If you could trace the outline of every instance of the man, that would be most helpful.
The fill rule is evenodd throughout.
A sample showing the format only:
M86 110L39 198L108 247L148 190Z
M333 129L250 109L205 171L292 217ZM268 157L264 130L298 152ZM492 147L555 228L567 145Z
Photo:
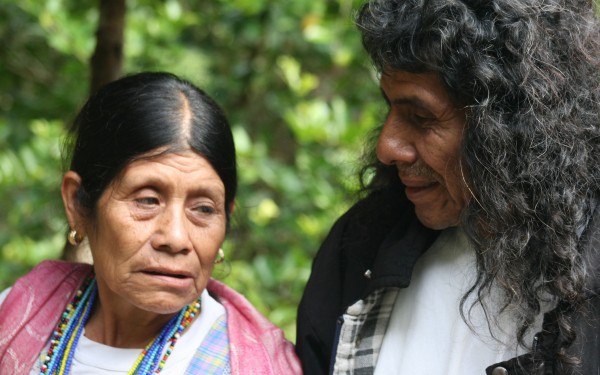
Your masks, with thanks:
M380 88L389 108L375 148L376 161L364 170L375 174L365 189L365 197L340 218L318 252L298 313L297 351L306 374L540 374L600 374L600 211L596 208L600 191L600 27L591 2L582 0L371 0L362 7L357 19L365 48L380 73Z

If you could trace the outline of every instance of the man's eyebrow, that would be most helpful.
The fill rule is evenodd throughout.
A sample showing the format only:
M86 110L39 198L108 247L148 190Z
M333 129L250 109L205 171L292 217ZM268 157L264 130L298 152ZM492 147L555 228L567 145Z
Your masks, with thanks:
M404 105L406 104L413 105L420 108L428 110L429 109L427 105L420 99L419 98L414 96L398 98L390 101L390 100L385 93L383 89L379 88L382 96L388 105Z

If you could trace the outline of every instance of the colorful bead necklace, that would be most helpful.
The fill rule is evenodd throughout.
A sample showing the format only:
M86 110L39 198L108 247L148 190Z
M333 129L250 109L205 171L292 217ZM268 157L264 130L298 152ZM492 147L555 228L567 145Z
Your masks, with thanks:
M87 278L63 313L56 328L51 337L49 349L40 370L40 375L64 375L69 373L75 349L91 310L97 293L97 286L93 275ZM140 353L128 375L141 374L159 374L164 367L166 361L172 352L177 341L183 332L190 324L201 308L201 298L199 298L173 317L163 328L157 337L150 342ZM168 345L164 355L162 354L164 349Z

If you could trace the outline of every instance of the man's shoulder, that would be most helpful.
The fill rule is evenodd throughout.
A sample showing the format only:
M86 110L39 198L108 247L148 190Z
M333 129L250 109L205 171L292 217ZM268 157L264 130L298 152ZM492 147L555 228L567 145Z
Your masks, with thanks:
M337 220L336 226L344 225L345 229L345 238L350 238L353 242L356 241L380 239L384 236L395 226L404 221L408 222L414 215L414 208L411 203L407 200L403 192L395 189L386 189L372 192L358 201L343 215Z

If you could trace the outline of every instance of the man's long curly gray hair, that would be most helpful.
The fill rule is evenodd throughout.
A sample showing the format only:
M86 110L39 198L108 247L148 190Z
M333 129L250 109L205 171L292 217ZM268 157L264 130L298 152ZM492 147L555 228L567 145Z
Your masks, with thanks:
M475 248L477 256L477 282L460 305L464 312L466 297L472 294L482 303L494 284L503 290L503 307L516 311L519 344L548 297L574 308L581 306L585 269L581 254L582 248L581 233L587 226L600 190L600 30L591 0L373 0L363 6L357 19L365 48L379 71L437 72L457 105L466 109L467 119L461 154L462 164L473 198L462 214L461 224ZM576 337L567 312L558 315L559 334L567 340L557 355L565 365L575 361L565 350ZM371 189L379 187L382 180L394 184L397 174L386 174L386 167L379 165Z

